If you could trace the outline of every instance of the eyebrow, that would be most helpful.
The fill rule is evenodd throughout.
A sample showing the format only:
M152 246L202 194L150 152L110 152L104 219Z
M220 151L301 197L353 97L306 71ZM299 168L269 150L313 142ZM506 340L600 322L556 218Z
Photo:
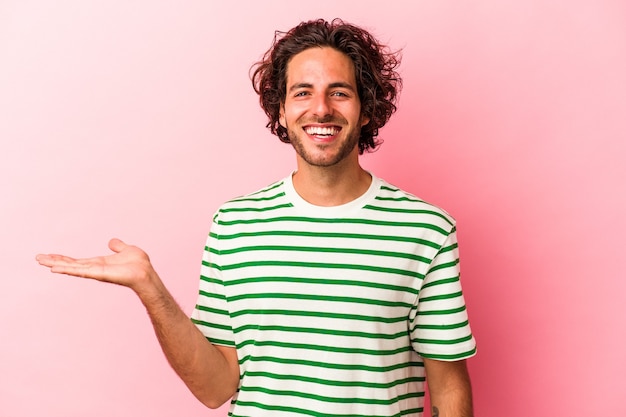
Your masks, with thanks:
M351 84L344 82L333 82L328 85L328 88L343 88L347 89L351 91L355 91L355 89ZM306 88L313 88L313 84L305 82L300 82L302 83L297 83L293 85L289 88L289 92L297 89Z

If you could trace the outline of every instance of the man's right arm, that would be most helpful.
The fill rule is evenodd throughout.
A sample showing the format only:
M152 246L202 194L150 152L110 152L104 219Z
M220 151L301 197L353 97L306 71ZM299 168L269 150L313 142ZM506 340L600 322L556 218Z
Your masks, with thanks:
M191 391L202 403L211 408L217 408L232 397L238 387L239 379L239 369L238 360L235 348L215 345L211 344L180 308L156 274L155 272L150 284L137 293L147 310L155 331L156 336L169 363Z
M136 293L147 310L158 340L169 363L191 391L202 403L211 408L217 408L232 397L239 385L239 366L235 348L212 345L192 322L177 304L153 268L147 255L139 248L128 245L114 238L108 245L115 253L111 255L86 259L76 259L60 255L38 255L37 259L40 264L49 267L52 272L97 280L129 287Z

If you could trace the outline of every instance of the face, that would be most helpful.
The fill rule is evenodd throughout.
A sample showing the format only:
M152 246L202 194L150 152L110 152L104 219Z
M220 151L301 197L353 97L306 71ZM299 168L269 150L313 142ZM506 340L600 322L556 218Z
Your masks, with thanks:
M370 120L361 116L361 107L358 95L353 63L348 56L330 47L313 47L293 56L287 66L286 98L281 110L280 124L287 129L289 138L298 156L298 162L320 167L327 167L346 162L358 163L358 142L361 127Z

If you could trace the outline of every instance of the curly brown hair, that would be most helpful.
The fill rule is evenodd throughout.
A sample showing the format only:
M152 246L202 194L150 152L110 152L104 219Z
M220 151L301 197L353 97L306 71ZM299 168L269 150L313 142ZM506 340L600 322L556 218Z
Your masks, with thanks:
M262 60L253 65L251 78L255 91L259 94L261 106L269 118L266 126L285 143L290 143L287 131L279 122L281 107L286 98L286 88L287 66L291 58L297 54L312 47L330 47L345 54L353 61L362 115L370 119L368 123L362 127L358 144L360 155L366 150L372 151L382 142L377 138L379 129L385 125L396 109L396 100L401 89L402 81L396 69L400 63L400 52L391 52L387 47L376 40L370 33L363 29L338 19L329 22L319 19L301 23L287 32L276 31L272 46L264 55Z

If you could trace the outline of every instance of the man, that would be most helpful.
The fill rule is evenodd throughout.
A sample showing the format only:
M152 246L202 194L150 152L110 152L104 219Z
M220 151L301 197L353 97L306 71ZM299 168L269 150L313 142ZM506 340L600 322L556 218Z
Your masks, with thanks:
M471 390L465 360L475 354L475 342L469 327L459 277L455 222L447 213L381 180L359 166L359 153L377 147L376 134L393 113L400 79L395 70L399 60L364 30L336 19L332 22L318 21L304 22L286 33L277 33L274 44L255 69L252 79L269 120L268 128L296 150L297 169L288 177L256 192L225 203L215 214L203 260L198 301L191 322L171 297L143 251L114 238L109 245L115 255L79 260L59 255L38 255L38 261L55 272L121 284L134 290L147 309L164 352L172 367L198 399L213 409L232 398L232 416L420 416L423 411L425 377L428 381L433 416L472 416Z

